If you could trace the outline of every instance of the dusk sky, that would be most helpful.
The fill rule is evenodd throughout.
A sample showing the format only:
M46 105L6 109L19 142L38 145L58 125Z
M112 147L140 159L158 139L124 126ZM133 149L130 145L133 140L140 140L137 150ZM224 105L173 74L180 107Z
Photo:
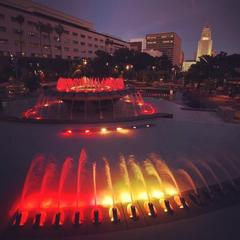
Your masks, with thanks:
M200 36L202 26L208 24L212 27L213 33L214 48L217 52L221 51L225 51L229 53L240 53L240 0L147 0L67 0L35 0L38 2L67 13L74 16L91 21L94 25L97 31L107 33L121 38L125 40L132 38L144 36L146 33L150 33L174 31L179 34L182 39L182 45L185 55L185 59L193 59L197 46L197 42Z

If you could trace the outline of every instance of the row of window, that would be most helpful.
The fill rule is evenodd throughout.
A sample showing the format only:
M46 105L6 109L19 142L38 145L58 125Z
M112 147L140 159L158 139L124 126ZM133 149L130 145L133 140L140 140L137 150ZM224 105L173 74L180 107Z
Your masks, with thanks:
M8 39L0 39L0 44L4 44L8 43ZM99 48L103 49L105 47L103 46L99 46L95 44L94 46L95 48ZM86 46L86 43L85 42L81 42L81 46ZM89 43L88 46L89 47L93 47L93 44ZM35 45L32 47L37 47L38 45L38 43L34 43ZM33 43L29 43L31 46ZM15 41L15 42L19 42L17 41L19 40ZM64 48L69 49L67 47ZM61 48L60 45L59 48Z
M14 34L25 34L23 33L25 32L18 29L14 28L13 31ZM31 31L27 33L27 34L32 37L36 37L39 35L36 33ZM5 32L7 31L6 27L2 26L0 26L0 32ZM49 37L48 35L44 34L42 34L42 38L44 39L48 39ZM60 41L59 37L55 36L54 39L55 41L60 42ZM74 40L71 42L74 44L79 44L79 42L80 41ZM80 43L82 45L86 45L85 41ZM94 45L90 43L89 42L88 46L92 46ZM97 47L99 46L96 44L93 46ZM91 38L88 37L90 40L92 37ZM102 42L103 42L102 38L101 41Z
M86 34L80 34L76 32L72 32L72 35L75 36L80 36L81 38L85 38L87 37L88 39L92 39L97 42L99 41L100 42L104 42L104 40L103 39L99 39L95 37L89 36L84 35ZM27 24L30 26L36 27L38 24L39 23L29 20L28 19ZM18 21L16 17L12 16L11 19L11 21L17 23ZM4 14L0 14L0 20L3 19L5 19L5 15ZM64 30L64 33L68 35L71 33L67 30Z

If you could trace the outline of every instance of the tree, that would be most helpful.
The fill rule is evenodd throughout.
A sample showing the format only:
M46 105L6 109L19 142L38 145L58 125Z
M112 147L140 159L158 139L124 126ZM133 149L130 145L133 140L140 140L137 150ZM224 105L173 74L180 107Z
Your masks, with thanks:
M49 23L47 24L45 24L44 27L44 31L47 33L48 37L48 43L50 50L50 54L52 58L53 56L52 51L51 36L52 31L53 33L53 28L51 24Z
M185 81L188 83L197 83L197 89L200 89L200 85L203 85L210 95L213 90L219 87L223 87L227 84L228 80L235 77L239 77L240 74L236 71L240 66L240 55L235 54L233 55L228 55L224 52L220 52L217 56L208 56L208 55L200 57L200 61L195 64L191 66L185 77Z
M23 35L22 27L25 21L25 18L21 15L17 15L15 18L17 23L19 24L19 33L18 31L19 35L19 42L20 50L19 48L20 52L20 55L22 55L23 49L23 43L22 39Z
M58 35L58 42L59 42L61 46L60 47L60 51L61 59L63 55L62 54L62 35L64 32L64 28L61 24L57 24L59 25L55 26L55 30L54 28L55 31Z
M113 45L115 43L113 41L108 38L105 40L105 52L107 52L107 48L109 45Z

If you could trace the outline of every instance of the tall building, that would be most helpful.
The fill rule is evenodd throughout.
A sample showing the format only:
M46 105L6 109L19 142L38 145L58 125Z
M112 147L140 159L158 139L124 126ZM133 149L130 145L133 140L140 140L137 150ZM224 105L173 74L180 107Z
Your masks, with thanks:
M115 37L105 34L96 31L92 23L66 14L64 13L33 2L29 0L0 0L0 55L21 55L29 57L40 57L77 59L80 58L94 58L96 50L102 50L112 54L116 49L129 47L129 43Z
M152 50L150 49L161 51L162 55L166 55L172 63L174 65L178 65L179 67L182 63L182 55L181 42L181 38L176 33L172 32L171 32L166 33L146 34L146 49L148 50Z
M202 30L201 37L199 41L198 40L198 45L196 57L196 61L199 61L199 58L204 55L212 55L213 43L212 39L212 35L211 28L208 26L204 26Z
M130 48L136 51L138 51L143 52L146 48L146 40L143 36L143 38L140 38L130 39Z

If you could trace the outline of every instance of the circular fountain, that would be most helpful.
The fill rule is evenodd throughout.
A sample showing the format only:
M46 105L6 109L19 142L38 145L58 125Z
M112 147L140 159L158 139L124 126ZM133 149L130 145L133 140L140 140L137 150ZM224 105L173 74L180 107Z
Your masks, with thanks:
M79 79L65 78L59 78L57 84L56 89L49 89L43 92L39 97L36 104L32 107L23 112L23 119L33 121L35 120L43 122L79 122L83 123L106 122L110 122L125 121L158 117L165 114L159 114L154 106L144 101L140 93L134 88L125 86L124 80L121 78L107 78L105 79L89 78L84 77Z

